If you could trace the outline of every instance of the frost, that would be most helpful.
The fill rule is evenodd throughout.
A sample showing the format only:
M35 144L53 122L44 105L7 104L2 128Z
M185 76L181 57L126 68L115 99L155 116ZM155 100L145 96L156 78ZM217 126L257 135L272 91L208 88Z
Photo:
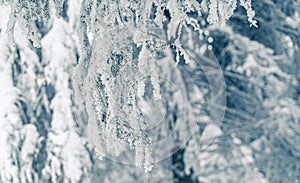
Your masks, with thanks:
M253 19L255 15L255 11L252 9L251 4L251 0L240 0L240 2L241 6L242 6L246 9L248 18L248 20L250 23L250 27L253 26L258 27L257 25L257 21Z
M111 1L107 0L99 1L85 0L81 2L78 28L77 32L80 52L79 62L73 73L73 87L75 94L75 101L79 109L88 113L87 137L101 156L121 154L127 146L136 151L136 164L143 166L147 172L152 168L152 159L150 151L151 139L146 135L147 119L138 106L138 102L144 97L153 97L155 101L159 102L164 94L161 88L163 84L160 77L166 71L162 71L158 61L165 57L175 65L180 65L182 60L187 64L191 64L193 59L186 48L185 42L188 38L190 47L198 46L193 36L199 37L203 34L200 22L203 12L208 9L208 22L212 24L218 23L223 25L232 15L236 7L237 1L213 0L200 2L196 0L179 1L175 0L139 1L126 0L118 1ZM26 37L31 42L33 47L40 48L52 30L59 30L53 23L53 15L52 6L56 11L56 17L68 20L65 16L66 0L42 1L2 1L1 4L10 5L11 9L7 30L8 35L12 45L14 45L14 32L16 23ZM70 92L64 94L57 93L50 106L53 113L52 129L60 133L53 136L65 136L64 131L72 127L71 123L62 125L60 119L69 119L73 115L69 112L64 115L57 109L68 109L72 102L61 104L59 101L65 98L69 98ZM56 75L52 73L51 69L64 73L59 62L64 62L68 56L66 51L65 54L53 56L43 55L52 61L50 67L46 68L47 80L51 81L53 77L61 82L55 83L55 88L66 88L68 78L66 74ZM251 8L251 1L241 1L241 5L247 10L249 22L255 26L254 12ZM64 49L64 45L55 43L48 49L56 53ZM48 165L56 170L60 165L53 156L53 164ZM52 172L53 176L57 176L61 171ZM45 81L37 80L38 85L42 85ZM151 89L147 88L150 76ZM189 38L184 37L185 33L189 34ZM191 109L190 103L185 110ZM187 116L191 113L184 110ZM59 32L67 32L65 29ZM176 76L181 77L178 72Z
M116 1L105 0L99 1L86 0L22 1L0 0L0 38L0 150L0 182L198 182L274 182L294 182L299 176L299 113L299 19L299 0L276 1L264 0L259 1L239 0L234 1L218 0L165 0L143 1L124 0ZM227 105L222 127L218 123L224 103L216 103L223 93L214 93L214 86L225 86L220 76L225 76ZM256 26L256 17L263 26L257 31L245 28L246 16L251 25ZM109 160L119 160L125 155L125 162L142 168L124 166ZM239 14L230 20L230 24L224 25L235 11L248 14L244 16ZM220 63L222 74L215 74ZM206 25L206 16L209 22L218 26ZM214 115L210 116L210 111L218 111ZM75 89L75 99L71 94Z
M161 28L165 28L166 23L171 16L171 20L168 28L168 36L176 36L177 26L178 25L185 21L186 23L191 25L196 29L201 30L195 18L186 15L193 12L198 14L198 16L202 16L202 11L209 12L208 18L208 22L212 24L218 23L222 25L231 17L237 5L237 0L203 0L200 4L197 0L181 1L170 0L168 1L162 1L134 2L125 0L120 3L116 2L102 1L101 2L88 0L81 2L81 9L79 35L83 61L89 54L89 46L88 31L95 35L99 34L101 27L105 25L109 27L114 26L114 24L121 24L135 20L138 22L142 22L153 13L152 4L154 4L157 8L155 14L154 22ZM51 11L52 1L56 10L56 17L63 17L63 11L67 4L67 0L39 1L31 1L27 0L23 1L15 1L1 0L0 4L9 5L11 6L10 18L8 23L7 30L11 43L14 44L14 29L16 22L24 31L26 38L32 41L34 47L40 47L40 40L51 25L50 18L52 13ZM253 19L255 15L254 11L251 7L251 0L240 0L240 5L244 7L247 11L248 20L251 26L257 27L257 21ZM136 15L131 14L130 9L136 11ZM41 31L38 26L44 26L45 30ZM170 12L170 17L165 16L166 11ZM123 14L118 14L120 9ZM118 9L119 5L122 8Z
M138 105L139 100L150 95L158 102L162 97L160 76L162 72L157 60L164 54L168 55L169 61L174 59L168 52L173 49L176 53L175 64L179 64L181 59L187 64L193 62L182 44L182 37L183 31L189 31L192 37L192 31L202 34L199 19L191 16L192 12L201 18L201 7L198 1L144 1L140 2L126 0L118 2L104 1L99 2L91 1L83 1L81 5L81 12L79 32L79 39L81 47L81 58L74 74L74 87L78 104L84 104L89 117L88 132L88 137L99 153L108 156L109 154L116 155L120 154L127 145L136 152L135 163L140 166L144 165L145 170L149 171L152 166L151 154L144 152L145 146L151 145L151 140L145 132L148 118L144 115ZM149 77L152 88L151 95L146 87ZM191 40L189 45L195 44Z
M224 26L226 22L233 14L237 6L237 0L203 0L201 4L201 8L202 7L204 11L209 12L207 21L212 24L219 24L223 26ZM250 22L250 26L254 26L257 27L257 21L253 19L255 15L254 11L251 7L251 0L238 0L240 1L240 5L244 7L247 11L248 21Z

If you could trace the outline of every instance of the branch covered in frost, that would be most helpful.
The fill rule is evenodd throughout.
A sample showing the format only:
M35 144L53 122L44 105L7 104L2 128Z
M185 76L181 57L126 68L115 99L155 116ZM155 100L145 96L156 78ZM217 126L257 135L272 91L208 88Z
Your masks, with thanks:
M129 0L115 1L104 0L100 2L87 0L82 1L79 34L79 38L81 49L81 55L80 62L74 74L74 85L77 104L84 104L89 117L88 134L88 139L94 144L97 151L101 156L112 154L116 155L122 152L127 145L136 150L136 165L144 165L146 170L150 169L149 164L151 154L146 154L145 147L151 145L151 140L144 131L148 125L146 118L137 104L146 97L152 97L156 100L160 100L162 95L160 75L168 70L162 71L157 65L158 57L166 57L171 60L175 60L178 65L182 59L187 63L193 62L182 45L182 34L189 32L190 45L193 45L192 31L198 32L198 36L203 34L200 22L202 16L201 12L205 10L206 5L209 9L209 23L223 23L233 14L236 7L236 1L202 1L201 5L197 0L182 1L172 0L165 1L161 0L153 1L133 1ZM166 52L175 52L175 57ZM149 83L152 88L149 95ZM147 76L150 78L148 83Z
M202 7L204 11L208 12L208 22L212 24L216 24L217 23L221 25L224 25L228 19L232 16L237 6L237 0L203 0L201 4ZM253 19L255 15L255 13L251 6L251 0L240 0L240 5L244 7L245 8L247 12L248 20L250 22L250 26L254 26L257 27L257 21Z
M197 0L181 1L170 0L168 1L150 1L146 2L118 1L112 2L108 1L96 2L98 1L82 0L82 5L85 10L82 9L81 14L81 21L85 22L87 28L82 27L80 33L81 35L82 31L91 32L95 34L99 33L101 26L107 24L110 28L114 24L122 24L130 20L135 19L135 21L144 21L151 16L155 16L155 22L162 27L168 19L164 15L168 10L172 18L172 22L173 26L177 26L180 22L185 21L189 22L192 26L198 26L197 23L193 22L193 18L189 17L186 13L197 12L199 17L202 16L200 12L204 11L208 12L208 22L212 24L218 23L222 25L232 16L237 4L237 0L231 0L227 1L223 0L202 0L201 4ZM32 41L34 47L40 47L40 40L43 35L38 28L42 26L45 27L49 27L49 20L52 13L50 7L53 1L56 12L56 16L60 17L66 4L67 0L39 1L29 1L31 0L17 1L1 0L0 5L11 5L11 11L7 30L11 43L14 44L14 27L17 22L27 38ZM255 15L254 11L251 7L251 0L240 0L240 5L246 9L250 26L254 26L257 27L257 21L253 19ZM135 16L134 14L139 15L143 15L143 10L146 10L146 16ZM153 12L152 5L160 8ZM169 31L175 30L170 26ZM136 9L135 13L129 12ZM168 35L173 35L171 31ZM80 42L84 45L86 43Z

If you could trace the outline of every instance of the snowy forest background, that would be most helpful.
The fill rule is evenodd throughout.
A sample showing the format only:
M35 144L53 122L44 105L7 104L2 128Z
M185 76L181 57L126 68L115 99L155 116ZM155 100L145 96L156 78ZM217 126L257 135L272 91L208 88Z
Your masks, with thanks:
M91 108L87 107L90 101L83 98L84 104L79 102L74 95L76 82L83 85L74 72L82 74L80 66L87 59L92 59L102 58L105 45L112 39L116 40L117 48L128 43L119 42L126 31L130 33L134 29L120 29L116 38L109 33L98 39L91 40L103 32L103 24L97 24L98 19L88 25L82 23L87 19L82 15L98 14L94 6L89 6L93 1L68 0L56 1L14 1L0 0L0 182L6 183L29 182L106 182L122 183L129 182L192 182L196 183L209 182L272 182L300 182L300 0L252 0L252 6L258 26L252 25L253 21L242 6L237 6L231 18L220 11L221 25L209 14L212 8L203 11L201 17L192 12L187 12L187 22L195 29L189 32L188 25L182 33L182 45L170 38L170 50L167 55L162 51L156 54L157 63L144 66L144 71L151 70L149 82L153 85L153 94L147 94L152 90L144 86L145 97L164 98L159 101L149 99L147 105L152 109L147 119L153 125L162 119L161 128L150 135L157 136L157 141L168 135L168 141L163 143L158 152L147 155L148 149L141 153L146 157L138 157L139 148L135 147L136 158L145 158L127 164L122 161L109 156L101 158L87 138L93 127L89 128L92 116ZM161 10L164 19L160 30L171 30L170 25L178 23L171 8ZM122 148L117 142L105 140L106 153ZM222 90L215 107L210 102L215 94L213 88ZM107 65L98 61L90 67L100 68L103 74ZM115 57L121 56L126 57L127 52L121 49L120 54L112 55L111 61L116 61ZM16 26L11 25L15 15L11 9L19 12ZM140 52L154 45L141 43ZM113 76L117 75L120 68L117 63L112 71ZM155 30L155 35L147 35L154 37L162 33L149 25L148 30ZM103 9L103 14L98 13L108 22L110 18ZM93 47L101 51L92 54L86 50ZM174 63L163 61L167 56L174 57ZM106 24L106 30L114 30L116 25ZM120 129L129 132L135 136L140 134L130 129ZM83 29L89 29L90 34L79 35ZM193 55L197 62L189 61L188 55ZM116 1L107 2L112 5L123 6ZM121 89L120 95L131 93ZM115 15L121 17L122 21L128 21L121 15ZM128 141L129 137L117 136ZM85 91L88 98L88 91L96 88L90 88ZM166 152L169 145L173 150ZM194 28L198 25L202 27L198 30ZM140 109L146 113L150 109ZM96 1L105 5L105 1ZM196 4L201 1L190 1ZM136 7L128 7L136 11ZM126 77L123 82L130 81ZM131 111L131 107L123 110ZM174 1L165 7L170 7ZM156 155L160 156L155 162ZM132 77L139 77L138 73ZM153 39L155 44L159 41Z

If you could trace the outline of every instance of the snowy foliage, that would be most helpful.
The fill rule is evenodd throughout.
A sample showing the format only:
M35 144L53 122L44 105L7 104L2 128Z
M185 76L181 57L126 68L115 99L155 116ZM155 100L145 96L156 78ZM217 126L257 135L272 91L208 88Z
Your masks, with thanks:
M164 0L142 1L124 0L116 1L68 0L38 1L26 0L22 1L0 0L0 9L0 108L0 182L250 182L296 182L299 175L299 86L300 78L299 71L299 18L299 0L278 1L274 0L253 1L249 0ZM145 169L122 166L107 159L136 165ZM80 136L86 134L94 149ZM225 117L223 110L227 100ZM259 19L259 29L255 29L257 23Z
M204 0L201 2L201 6L204 10L209 12L208 18L208 22L212 24L220 23L218 24L223 25L224 25L227 20L232 16L237 6L237 0ZM254 26L257 27L257 21L253 19L255 15L255 13L252 9L251 4L251 0L239 0L241 6L245 8L247 12L248 20L250 22L250 26Z
M177 65L182 57L187 65L192 60L185 49L182 45L182 35L183 31L197 31L199 36L203 34L201 27L200 20L202 13L201 4L196 1L144 1L140 2L125 0L123 1L103 1L99 2L91 1L83 1L81 7L81 21L79 31L81 50L81 56L79 65L74 73L74 79L75 91L77 102L85 105L89 118L88 137L94 143L99 154L106 155L108 153L119 154L125 147L119 143L124 142L129 144L131 148L136 148L136 154L140 154L138 147L151 145L151 141L144 132L149 125L145 119L137 104L144 97L146 84L145 76L149 76L153 90L153 97L156 101L161 99L160 81L158 76L167 71L161 71L158 75L157 58L166 53L170 49L175 51L175 58L169 54L166 55L171 60L175 59ZM235 2L233 2L223 9L224 1L220 1L220 6L213 7L214 0L208 4L211 10L214 8L221 13L229 12L226 19L211 20L211 18L207 19L212 23L219 23L223 24L232 14L235 8ZM116 144L112 147L110 144ZM250 16L249 20L253 20ZM210 14L215 13L211 11ZM218 17L225 17L221 15Z
M209 32L213 40L213 50L219 60L223 70L227 88L227 109L220 130L222 132L210 146L201 152L197 151L195 147L203 147L197 135L193 136L186 149L185 155L185 171L191 175L190 169L203 171L194 171L194 175L202 182L248 182L252 180L256 182L297 182L299 175L299 148L297 148L299 139L299 98L295 92L299 86L298 72L299 68L299 38L299 29L298 12L293 9L286 9L279 5L268 1L253 4L258 12L268 12L257 16L261 23L260 28L256 31L244 29L245 24L241 24L244 17L240 12L229 21L229 25L221 29L215 28ZM290 7L298 6L293 3ZM275 12L270 16L270 12ZM282 176L288 174L290 176Z
M13 47L9 41L9 36L5 31L1 31L0 37L1 47L0 51L1 85L1 102L0 117L1 125L0 182L59 182L63 181L74 182L89 181L88 172L91 165L89 157L89 149L85 147L84 140L78 135L72 108L73 104L72 97L72 92L70 82L72 69L76 63L76 45L72 35L74 22L70 13L70 24L62 19L59 20L53 17L48 21L53 22L53 26L40 41L41 48L33 48L31 43L24 36L21 31L23 29L22 25L16 24L14 35L15 40ZM9 7L1 6L0 20L1 19L0 29L5 30L6 26L10 26L9 22ZM46 27L43 29L39 27L38 32L43 33ZM71 5L69 8L74 10L77 8Z

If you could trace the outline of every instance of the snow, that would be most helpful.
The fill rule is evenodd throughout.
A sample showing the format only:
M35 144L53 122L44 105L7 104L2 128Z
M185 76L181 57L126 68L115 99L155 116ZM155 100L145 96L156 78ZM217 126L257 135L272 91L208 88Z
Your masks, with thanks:
M0 182L170 182L188 180L203 182L291 182L298 176L299 138L299 75L296 71L299 67L299 14L297 1L259 1L252 4L251 0L227 1L203 0L175 1L138 1L124 0L119 2L86 0L58 1L6 1L0 0L0 4L8 4L12 6L0 6ZM238 3L246 10L249 25L257 27L256 15L262 26L257 29L242 26L246 15L237 7ZM57 16L65 10L69 18ZM210 24L217 24L208 27L205 16ZM61 5L68 3L67 10ZM234 11L239 11L231 20ZM127 166L120 163L138 166Z

